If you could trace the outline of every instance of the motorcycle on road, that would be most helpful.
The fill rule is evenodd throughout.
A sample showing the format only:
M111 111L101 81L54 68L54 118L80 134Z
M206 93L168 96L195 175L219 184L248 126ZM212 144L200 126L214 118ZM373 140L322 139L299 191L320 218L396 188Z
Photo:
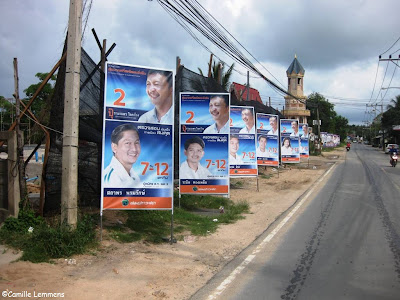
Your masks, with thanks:
M390 163L392 167L396 167L398 159L397 153L395 153L391 155Z

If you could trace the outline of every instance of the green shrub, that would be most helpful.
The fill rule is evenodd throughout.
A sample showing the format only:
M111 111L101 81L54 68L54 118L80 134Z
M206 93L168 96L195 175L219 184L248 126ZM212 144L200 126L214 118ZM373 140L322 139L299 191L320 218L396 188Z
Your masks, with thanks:
M87 248L95 243L96 236L95 233L95 224L94 219L87 215L78 221L76 229L72 230L67 226L60 224L50 226L45 222L43 218L35 216L33 211L27 210L21 210L18 218L8 218L0 230L0 241L12 247L17 248L23 251L21 259L33 262L46 262L51 259L71 256L71 255L83 253ZM32 230L28 231L31 226Z

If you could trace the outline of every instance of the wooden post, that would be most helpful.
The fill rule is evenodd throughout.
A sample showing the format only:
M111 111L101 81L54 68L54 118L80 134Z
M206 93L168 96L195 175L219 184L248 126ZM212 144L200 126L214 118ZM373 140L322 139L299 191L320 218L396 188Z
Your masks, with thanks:
M16 168L16 164L18 159L17 146L17 135L15 131L11 131L3 132L0 131L0 140L6 140L8 149L8 161L7 165L8 173L7 183L8 189L8 210L11 215L17 217L19 212L20 193L19 182L19 175Z
M212 63L213 55L211 52L209 65L208 72L208 77L210 78L211 77L211 73Z
M247 71L247 85L246 89L247 93L246 97L246 101L249 101L249 71Z
M68 31L67 52L65 86L64 113L63 138L62 167L61 209L61 219L62 223L68 225L72 228L76 228L77 218L78 194L78 153L79 131L79 107L80 85L81 46L82 0L70 0Z
M15 91L14 96L16 100L16 122L17 144L17 163L16 161L18 167L19 181L20 197L24 206L26 205L26 197L27 197L25 180L24 179L25 175L24 166L23 146L24 146L23 138L20 127L21 120L20 111L19 83L18 72L18 63L17 58L14 58L13 64L14 66L14 77Z
M223 66L221 62L218 66L218 77L217 81L221 86L222 84L222 74Z

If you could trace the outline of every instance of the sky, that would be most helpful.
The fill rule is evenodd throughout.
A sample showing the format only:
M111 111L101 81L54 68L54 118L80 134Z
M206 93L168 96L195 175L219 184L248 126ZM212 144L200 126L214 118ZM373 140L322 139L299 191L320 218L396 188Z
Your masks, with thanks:
M398 16L400 9L400 0L297 0L260 0L197 0L245 49L239 48L263 74L287 91L287 78L286 71L296 55L305 70L304 83L304 96L317 91L335 105L335 112L348 119L350 124L362 125L381 112L400 92L400 61L379 61L379 54L384 59L400 57L400 22ZM170 16L156 0L94 0L88 18L84 18L82 46L97 63L101 56L91 30L94 28L100 40L106 39L108 49L113 43L117 45L108 57L108 61L127 64L176 70L177 56L185 67L197 73L200 67L206 74L210 53L198 43ZM38 82L35 74L39 72L49 72L61 57L68 22L69 0L0 0L0 18L2 22L0 29L0 95L11 99L14 92L14 79L13 58L18 58L19 92L21 98L25 96L23 92L29 85ZM285 100L256 74L250 72L250 86L259 90L263 101L268 101L269 96L273 107L282 110ZM226 55L209 41L201 38L214 55L230 65L235 61ZM236 63L231 80L242 84L247 82L246 69ZM88 12L89 0L82 0L87 3L84 17Z

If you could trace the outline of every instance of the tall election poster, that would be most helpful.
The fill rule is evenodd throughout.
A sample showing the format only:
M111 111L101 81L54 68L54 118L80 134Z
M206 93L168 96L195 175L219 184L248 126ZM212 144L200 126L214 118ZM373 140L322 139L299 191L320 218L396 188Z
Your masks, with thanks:
M280 119L281 146L281 159L282 163L300 163L299 140L299 125L298 120L292 119Z
M229 117L230 95L226 93L180 93L180 145L179 170L180 194L224 194L229 195L229 164L228 160L229 134Z
M174 76L172 70L166 70L114 63L107 63L105 78L103 138L102 175L101 209L142 209L171 210L173 206L173 132L174 109L173 105L174 85Z
M230 111L230 134L229 155L230 175L239 177L248 176L258 176L258 171L256 153L256 138L255 123L254 108L247 106L231 106Z
M273 166L279 166L279 139L278 116L269 114L257 113L256 116L257 132L256 136L257 144L256 152L257 162L258 165Z
M309 158L309 139L308 124L304 123L300 123L299 125L300 145L300 157L303 158Z

